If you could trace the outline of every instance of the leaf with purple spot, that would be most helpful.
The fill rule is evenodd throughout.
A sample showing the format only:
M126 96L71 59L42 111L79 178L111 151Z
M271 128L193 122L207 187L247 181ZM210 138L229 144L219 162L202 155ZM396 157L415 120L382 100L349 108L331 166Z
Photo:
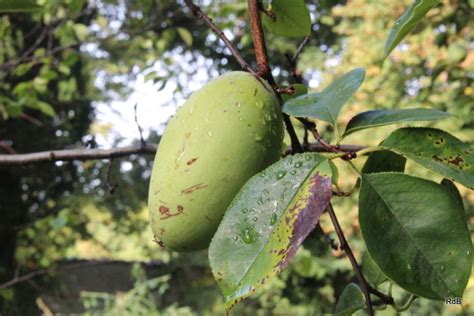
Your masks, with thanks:
M322 213L328 205L332 195L331 166L326 158L314 153L305 153L286 157L250 179L242 188L229 207L210 245L209 256L212 271L223 293L228 310L244 298L250 295L258 287L266 283L286 267L303 241L315 227Z

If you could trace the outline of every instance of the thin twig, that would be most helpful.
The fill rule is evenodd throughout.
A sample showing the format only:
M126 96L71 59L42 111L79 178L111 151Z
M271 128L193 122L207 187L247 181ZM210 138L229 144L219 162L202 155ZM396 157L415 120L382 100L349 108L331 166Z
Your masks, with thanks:
M217 26L213 23L212 19L207 16L201 9L200 7L196 5L190 0L183 0L190 9L194 15L198 17L204 21L216 35L218 35L225 44L239 64L241 65L242 69L249 72L254 73L250 66L244 59L233 44Z
M134 154L155 154L158 145L153 143L148 143L144 146L131 146L106 149L90 148L92 149L84 148L77 149L55 150L22 154L4 154L0 155L0 166L16 166L48 162L65 161L82 161L108 159L124 157ZM340 150L344 152L356 152L368 148L364 146L352 145L341 145ZM326 148L317 143L307 145L307 151L316 152L328 152ZM284 155L290 155L295 153L291 147L288 147Z
M146 145L146 143L143 136L143 130L138 121L137 113L137 109L138 103L135 103L134 108L134 119L139 132L140 140L142 146L145 147Z
M283 100L281 96L278 92L276 84L271 72L271 69L269 65L268 58L263 30L260 18L260 6L258 0L248 0L248 6L251 30L252 37L255 49L255 52L258 70L258 75L268 80L276 95L281 106L283 105ZM286 129L290 137L292 149L292 153L300 153L304 151L299 141L289 116L285 113L283 113L283 117Z
M8 143L4 141L0 141L0 148L4 149L8 154L16 154L16 152Z
M109 193L112 194L114 193L118 186L115 182L112 181L112 176L111 176L114 159L112 157L109 162L108 168L107 171L106 182Z
M333 208L332 204L329 204L328 211L330 217L332 222L341 244L341 249L343 249L347 255L350 261L359 283L361 289L364 295L366 303L368 315L373 316L374 312L372 303L370 295L370 289L369 285L365 279L363 274L358 264L348 243L343 232Z
M269 65L268 58L263 30L260 17L260 6L258 0L248 0L248 7L250 22L252 36L253 42L255 49L255 54L257 65L257 70L258 75L266 79L269 74L271 74L271 70Z

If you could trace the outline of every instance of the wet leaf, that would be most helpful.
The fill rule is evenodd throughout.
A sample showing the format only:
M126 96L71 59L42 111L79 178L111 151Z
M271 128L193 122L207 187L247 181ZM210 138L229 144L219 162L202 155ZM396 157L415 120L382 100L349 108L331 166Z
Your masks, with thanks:
M434 182L399 173L378 173L374 174L363 174L359 202L359 218L363 237L371 257L384 274L406 290L416 295L428 298L442 300L447 297L461 297L469 278L472 262L471 251L472 247L470 235L464 218L461 214L458 203L444 187Z
M363 82L365 75L365 70L362 68L356 68L335 79L332 83L321 92L318 93L308 94L289 100L284 104L283 111L288 114L297 117L306 117L318 119L331 123L334 127L336 124L337 118L342 107L357 90Z
M422 108L411 108L413 109L377 110L373 110L360 113L352 118L347 125L344 135L345 136L360 130L393 124L404 122L425 121L439 120L440 119L448 118L453 115L446 112L434 109Z
M321 214L327 207L332 194L331 169L327 159L313 152L286 157L250 179L239 192L228 209L210 245L209 256L212 271L224 295L228 309L253 292L255 288L267 282L285 268L303 241L314 228Z
M262 13L262 21L264 26L270 31L278 35L290 37L302 37L310 35L311 31L311 22L309 10L307 8L304 0L295 0L291 1L281 0L272 0L270 5L266 8L273 14L272 18L267 15Z
M474 188L474 151L465 144L455 137L448 133L438 129L428 128L403 128L395 131L386 139L382 142L381 146L412 160L425 167L447 178L458 182L470 188Z
M436 0L416 0L395 23L390 32L387 40L385 45L384 58L386 58L392 51L403 39L406 35L412 31L421 19L423 19L427 12L435 6L440 1Z
M340 316L347 316L351 315L358 310L365 307L365 301L364 296L361 290L357 284L353 283L349 283L343 291L337 303L335 311L335 315Z

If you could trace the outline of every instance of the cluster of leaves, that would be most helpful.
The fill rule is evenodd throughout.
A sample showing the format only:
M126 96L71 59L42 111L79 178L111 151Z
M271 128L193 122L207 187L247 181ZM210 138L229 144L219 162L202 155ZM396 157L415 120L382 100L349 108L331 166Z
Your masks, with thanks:
M459 193L451 180L459 182L469 188L474 188L474 151L454 136L441 130L430 128L403 128L395 131L380 144L360 151L359 155L373 152L360 173L359 219L366 247L376 266L391 280L413 295L438 300L462 296L470 275L472 259L470 234L466 222L464 207ZM330 160L348 157L346 153L327 155L307 153L287 157L271 166L248 181L233 200L211 243L209 257L213 273L222 290L229 309L281 272L287 265L303 241L314 228L331 199L334 175ZM283 111L293 116L325 121L334 127L337 145L346 136L364 129L411 121L427 121L448 118L450 114L435 109L417 108L394 110L378 110L359 113L350 120L343 135L338 132L337 118L342 107L361 85L365 76L365 69L358 68L339 77L321 92L302 95L286 101ZM273 0L265 10L264 25L272 32L286 36L305 36L303 24L310 18L303 1L298 4ZM438 2L417 0L394 25L385 46L384 59ZM364 299L360 289L351 283L342 295L337 309L352 312L364 306ZM407 158L445 178L441 184L403 173ZM348 302L356 305L351 307L343 307Z

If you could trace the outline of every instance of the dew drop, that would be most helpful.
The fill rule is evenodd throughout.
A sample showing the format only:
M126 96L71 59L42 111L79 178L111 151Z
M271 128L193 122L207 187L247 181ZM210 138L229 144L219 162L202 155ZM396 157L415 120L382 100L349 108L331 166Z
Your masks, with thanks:
M409 263L407 266L408 270L411 270L411 265Z
M239 120L242 121L243 119L242 115L241 117L240 115Z
M311 160L311 156L309 155L308 154L305 158L306 162L307 161Z
M241 106L240 102L237 102L236 104L237 108L240 108Z
M243 210L242 208L242 212L245 214L247 214L249 212L248 208L244 208Z
M296 170L292 170L290 173L291 175L295 175L296 174Z
M263 198L261 197L259 197L257 201L258 206L259 205L262 205L263 203Z
M299 161L295 163L294 166L296 168L300 168L301 167L303 163L300 161Z
M245 243L249 244L253 242L253 238L251 232L249 228L246 228L242 233L242 239Z
M255 222L258 220L257 216L255 216L251 219Z
M444 268L446 267L442 266L440 267L441 271L444 271L446 269Z
M271 225L273 226L276 222L277 218L277 214L275 213L276 212L272 213L270 224Z
M469 249L467 252L468 257L471 253L471 251Z
M238 236L236 235L234 235L233 238L233 240L237 241L238 240Z
M286 175L286 171L279 171L277 174L277 180L281 179Z
M207 133L209 137L212 137L213 134L212 131L208 131L208 133Z
M256 106L260 109L262 109L264 105L263 104L262 102L256 102Z

